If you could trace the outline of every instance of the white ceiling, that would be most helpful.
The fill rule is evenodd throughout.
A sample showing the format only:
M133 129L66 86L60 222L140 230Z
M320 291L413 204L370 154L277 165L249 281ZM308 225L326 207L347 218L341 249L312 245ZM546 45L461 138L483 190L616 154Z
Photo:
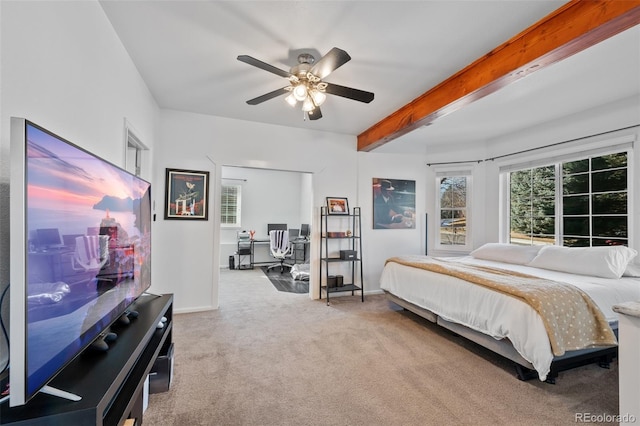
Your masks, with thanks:
M243 120L357 135L559 7L566 2L548 0L494 1L177 1L102 0L101 5L160 107ZM583 52L538 72L437 121L431 126L414 131L379 148L375 152L423 153L430 144L462 143L489 139L610 102L634 96L640 101L640 26L636 26ZM326 77L325 81L376 93L370 105L330 95L322 108L323 118L316 121L303 120L301 109L292 109L281 96L252 107L247 100L288 85L284 78L235 60L238 55L246 54L285 70L295 65L298 53L310 52L318 59L334 46L346 50L353 59Z

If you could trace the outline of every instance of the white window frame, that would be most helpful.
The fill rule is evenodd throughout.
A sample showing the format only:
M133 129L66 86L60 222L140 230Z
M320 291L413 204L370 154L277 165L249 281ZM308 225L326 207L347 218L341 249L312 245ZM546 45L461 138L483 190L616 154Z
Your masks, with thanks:
M557 155L550 153L545 157L539 157L531 161L504 165L499 168L500 178L501 219L500 224L500 242L506 243L510 242L510 173L521 170L554 165L556 169L556 221L554 245L562 245L563 241L562 218L562 183L560 165L564 163L594 157L626 152L627 156L627 235L629 247L634 248L634 214L633 210L634 202L633 177L634 139L629 137L623 137L597 143L592 149L577 150Z
M472 174L472 170L465 170L447 171L444 170L436 172L435 185L436 212L434 220L435 237L434 242L435 249L440 251L467 252L471 250L473 246L472 241L472 231L473 227L472 214L472 208L471 204L473 187ZM460 177L466 179L466 190L465 211L466 225L465 244L444 244L441 240L440 223L441 225L441 213L440 180L445 177Z
M221 205L220 222L221 228L231 229L236 228L241 228L241 215L242 193L242 185L236 184L231 184L221 183L221 190L220 207ZM236 188L236 207L235 205L236 223L225 223L222 218L223 212L225 205L222 200L222 197L225 193L225 189L231 187Z

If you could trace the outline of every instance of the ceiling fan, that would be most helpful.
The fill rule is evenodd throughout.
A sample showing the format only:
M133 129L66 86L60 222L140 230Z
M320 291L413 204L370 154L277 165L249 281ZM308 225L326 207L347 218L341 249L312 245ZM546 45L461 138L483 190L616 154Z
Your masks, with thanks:
M247 101L248 105L256 105L281 95L290 94L284 99L294 108L298 102L302 102L302 111L307 114L310 120L317 120L323 117L320 108L326 98L326 93L366 103L370 102L375 98L373 93L334 84L323 81L329 74L352 59L344 50L334 47L325 55L316 62L314 56L305 52L298 56L298 64L287 71L281 69L247 55L241 55L236 58L240 61L288 79L289 85L265 94Z

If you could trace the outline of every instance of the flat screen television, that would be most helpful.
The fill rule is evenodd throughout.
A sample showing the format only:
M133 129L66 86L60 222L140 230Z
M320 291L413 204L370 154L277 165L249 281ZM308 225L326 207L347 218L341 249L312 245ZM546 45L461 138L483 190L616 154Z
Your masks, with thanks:
M10 406L23 405L40 391L75 398L49 386L50 381L128 310L129 306L151 285L151 195L149 183L39 126L23 118L11 118L10 235L10 293L11 301L10 324Z

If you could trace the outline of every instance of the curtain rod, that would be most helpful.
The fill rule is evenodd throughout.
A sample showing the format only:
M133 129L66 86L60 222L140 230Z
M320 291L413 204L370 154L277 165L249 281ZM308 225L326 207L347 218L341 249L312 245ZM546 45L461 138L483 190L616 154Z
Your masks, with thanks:
M631 129L640 126L639 124L629 126L617 129L572 139L567 140L543 146L519 151L494 157L491 157L479 160L458 161L448 162L427 163L427 166L440 165L447 165L471 163L480 163L508 157L525 153L532 152L537 150L544 149L589 138L600 136L620 131Z

